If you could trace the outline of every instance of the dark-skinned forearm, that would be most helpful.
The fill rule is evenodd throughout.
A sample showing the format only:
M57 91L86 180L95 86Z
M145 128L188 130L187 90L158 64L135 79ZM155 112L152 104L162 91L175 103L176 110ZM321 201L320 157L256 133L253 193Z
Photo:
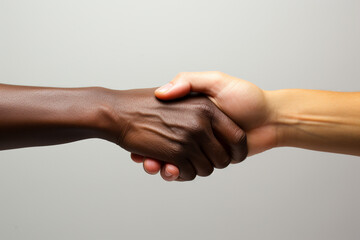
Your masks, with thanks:
M51 145L65 143L90 138L102 138L110 140L111 136L107 135L105 130L107 125L106 118L107 112L109 108L106 105L107 89L95 87L89 88L58 88L36 87L29 87L0 84L0 150L25 147Z

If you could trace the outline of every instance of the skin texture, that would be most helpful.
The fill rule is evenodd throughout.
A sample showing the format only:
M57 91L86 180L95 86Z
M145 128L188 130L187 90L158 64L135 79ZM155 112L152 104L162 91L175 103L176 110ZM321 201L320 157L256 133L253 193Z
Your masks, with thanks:
M233 120L237 124L245 130L247 137L249 155L253 155L275 147L289 146L322 151L356 155L360 157L360 92L340 92L294 89L288 89L273 91L265 91L250 82L219 72L196 72L194 73L182 73L176 76L170 83L155 91L155 95L161 100L169 100L184 96L190 92L200 92L206 94L213 103ZM171 171L175 174L174 166L164 165L158 160L136 156L136 160L143 162L145 170L154 172L162 168L161 172ZM164 179L169 181L176 179L177 175L161 175Z
M164 102L157 99L153 96L154 89L142 89L122 91L99 88L79 88L73 89L14 86L0 84L0 150L34 146L40 146L65 143L88 138L101 138L112 142L133 153L133 156L145 156L158 159L163 162L169 164L169 171L180 175L177 179L183 181L191 180L197 176L207 176L211 174L214 168L225 168L231 161L238 162L244 160L247 155L246 135L233 121L222 112L205 96L198 94L193 94L177 100ZM151 174L151 166L145 165Z

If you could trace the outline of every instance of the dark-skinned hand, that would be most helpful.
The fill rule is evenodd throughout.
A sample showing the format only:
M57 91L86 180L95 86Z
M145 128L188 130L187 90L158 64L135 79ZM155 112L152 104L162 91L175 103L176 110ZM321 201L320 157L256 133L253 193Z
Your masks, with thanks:
M224 168L231 162L241 162L247 155L246 136L242 130L213 104L207 97L199 94L187 96L178 100L163 102L155 98L153 89L139 89L135 90L120 91L116 100L112 105L116 121L114 122L112 132L118 134L118 145L133 153L133 156L144 156L159 160L165 163L169 163L179 168L181 176L176 180L193 180L196 175L207 176L211 174L214 168Z

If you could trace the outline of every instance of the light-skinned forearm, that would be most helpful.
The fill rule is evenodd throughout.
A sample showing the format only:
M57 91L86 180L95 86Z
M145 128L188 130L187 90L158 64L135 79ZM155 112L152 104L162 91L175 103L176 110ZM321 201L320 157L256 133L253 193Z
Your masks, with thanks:
M271 118L277 127L277 146L289 146L330 152L356 155L360 156L360 92L338 92L314 90L288 89L287 90L267 91L266 96L272 114Z

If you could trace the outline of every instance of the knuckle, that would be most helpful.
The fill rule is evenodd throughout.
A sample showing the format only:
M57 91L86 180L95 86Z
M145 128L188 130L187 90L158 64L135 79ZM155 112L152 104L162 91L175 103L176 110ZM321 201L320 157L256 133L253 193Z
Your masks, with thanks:
M189 143L193 142L194 138L200 136L204 130L204 126L203 122L201 118L197 116L193 116L193 117L189 119L189 123L187 125L186 129L182 132L182 136L181 138L183 139L184 143Z
M193 140L193 137L197 137L201 135L203 131L204 128L203 127L201 123L202 122L197 121L195 122L193 122L190 128L191 128L191 130L189 134L188 135L188 140Z
M199 116L203 118L204 116L207 117L212 117L214 113L214 106L208 101L205 102L201 104L197 105L196 109L199 115Z
M171 148L172 150L172 152L174 159L181 159L183 157L185 150L185 144L181 143L176 143L174 144L173 144Z

